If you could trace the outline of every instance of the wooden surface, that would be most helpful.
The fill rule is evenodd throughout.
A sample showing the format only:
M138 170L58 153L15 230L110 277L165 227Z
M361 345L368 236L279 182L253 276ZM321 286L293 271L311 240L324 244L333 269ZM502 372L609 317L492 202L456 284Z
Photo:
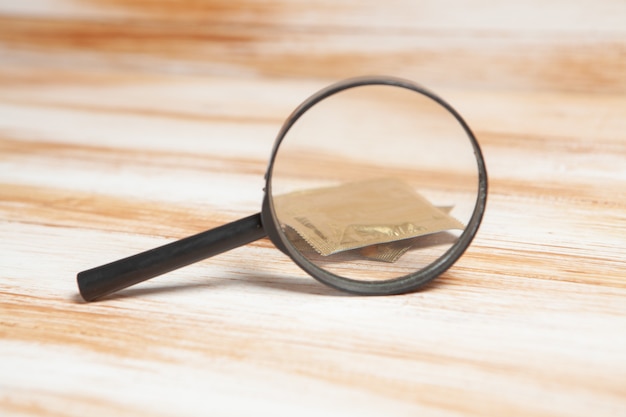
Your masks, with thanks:
M615 0L497 2L295 1L42 0L21 2L5 0L0 5L0 414L21 416L392 415L470 416L626 416L626 2ZM342 295L307 276L264 240L156 279L94 304L81 303L75 284L76 272L258 211L262 197L263 173L275 134L288 113L307 96L332 81L367 72L406 76L435 90L456 106L474 129L483 148L491 180L488 209L477 239L457 265L419 293L373 298Z

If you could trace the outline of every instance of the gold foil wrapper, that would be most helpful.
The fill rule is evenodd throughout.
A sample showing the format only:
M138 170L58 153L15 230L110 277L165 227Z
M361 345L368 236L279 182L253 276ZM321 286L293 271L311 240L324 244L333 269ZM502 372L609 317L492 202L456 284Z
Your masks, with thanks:
M366 258L388 262L395 262L413 245L412 238L454 229L464 230L464 225L446 212L448 208L437 208L403 181L391 178L385 178L344 184L337 186L298 191L275 197L274 203L277 216L282 226L292 229L320 255L326 256L345 251L360 249L360 254Z

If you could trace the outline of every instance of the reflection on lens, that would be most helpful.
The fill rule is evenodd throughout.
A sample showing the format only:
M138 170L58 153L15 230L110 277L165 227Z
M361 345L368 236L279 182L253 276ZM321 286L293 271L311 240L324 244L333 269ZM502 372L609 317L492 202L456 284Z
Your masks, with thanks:
M420 92L394 85L360 85L340 91L321 100L300 116L286 133L274 160L271 183L272 195L276 217L289 243L310 262L335 275L361 281L378 281L399 278L420 270L438 259L455 243L470 220L477 200L478 171L472 143L458 120L441 104Z

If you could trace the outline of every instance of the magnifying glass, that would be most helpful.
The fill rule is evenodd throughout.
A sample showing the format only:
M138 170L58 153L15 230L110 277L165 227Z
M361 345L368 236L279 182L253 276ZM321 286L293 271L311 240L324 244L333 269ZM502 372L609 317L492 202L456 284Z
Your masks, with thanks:
M337 289L361 295L389 295L414 291L451 267L467 248L476 234L485 210L487 195L487 173L480 148L471 130L458 113L440 97L410 81L389 77L361 77L344 80L319 91L303 102L286 120L277 136L266 173L265 196L259 213L151 250L79 273L77 279L80 295L89 302L154 277L265 237L315 279Z

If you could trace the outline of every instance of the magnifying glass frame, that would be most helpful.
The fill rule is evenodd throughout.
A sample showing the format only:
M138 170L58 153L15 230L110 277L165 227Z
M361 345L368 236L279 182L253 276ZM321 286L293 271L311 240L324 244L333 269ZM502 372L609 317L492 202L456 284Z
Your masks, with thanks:
M471 130L457 112L440 97L418 85L406 80L383 76L349 78L319 91L302 103L286 120L276 138L266 174L265 196L260 213L224 225L144 252L81 272L77 276L77 282L81 296L87 301L92 301L151 278L213 256L268 236L275 246L286 254L305 271L322 283L343 291L364 295L389 295L412 291L443 273L463 254L476 234L485 210L487 195L487 173L480 148ZM272 174L281 143L298 119L317 103L343 90L370 85L385 85L412 90L433 100L450 112L463 128L473 147L478 169L478 185L476 202L470 221L454 245L435 261L414 273L394 279L381 281L360 281L338 276L314 264L299 252L282 231L272 199Z
M340 290L361 295L386 295L399 294L413 291L448 270L466 250L476 234L485 212L487 196L487 173L481 149L472 131L457 111L440 97L428 90L410 81L398 78L385 76L371 76L346 79L322 89L303 102L285 121L276 139L265 178L266 182L265 193L261 215L263 225L273 243L305 271L320 282ZM320 267L305 257L281 231L281 227L272 198L272 176L275 163L281 144L298 119L312 107L327 98L347 89L373 85L389 86L411 90L430 98L448 111L462 127L472 145L477 165L478 174L477 195L473 213L467 225L456 242L441 256L425 267L413 273L394 279L379 281L362 281L346 278L332 273Z

